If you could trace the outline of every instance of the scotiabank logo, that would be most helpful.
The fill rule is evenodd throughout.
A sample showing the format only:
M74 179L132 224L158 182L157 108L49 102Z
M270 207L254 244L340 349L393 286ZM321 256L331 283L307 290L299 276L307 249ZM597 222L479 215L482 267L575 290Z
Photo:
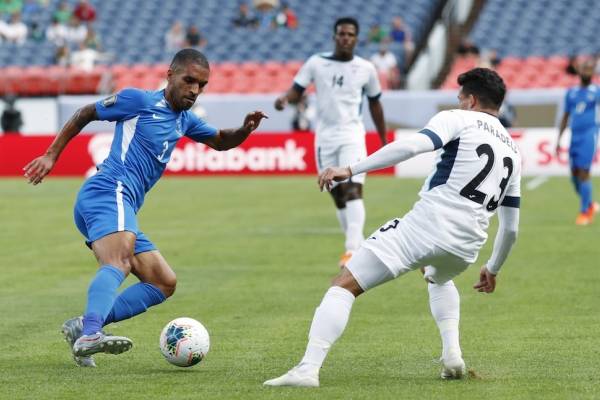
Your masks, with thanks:
M294 171L299 172L307 170L307 163L305 162L306 148L299 147L294 140L288 139L281 146L269 147L236 148L221 152L199 143L187 143L182 148L178 147L173 150L170 161L167 165L167 170L171 172L199 172L203 171L220 172L238 172L245 171L258 172L281 171Z

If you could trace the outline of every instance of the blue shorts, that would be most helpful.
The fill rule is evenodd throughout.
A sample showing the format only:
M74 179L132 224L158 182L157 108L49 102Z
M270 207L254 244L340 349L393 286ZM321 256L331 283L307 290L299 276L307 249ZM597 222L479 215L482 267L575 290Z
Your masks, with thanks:
M86 245L91 248L91 243L109 234L128 230L136 235L134 254L155 250L155 246L138 228L136 212L131 197L120 181L115 182L111 179L101 175L95 175L84 183L78 194L74 209L74 218L76 226L86 239Z
M578 132L574 135L569 148L569 157L571 170L572 169L576 168L590 171L596 150L598 133L597 128L593 128L585 131Z

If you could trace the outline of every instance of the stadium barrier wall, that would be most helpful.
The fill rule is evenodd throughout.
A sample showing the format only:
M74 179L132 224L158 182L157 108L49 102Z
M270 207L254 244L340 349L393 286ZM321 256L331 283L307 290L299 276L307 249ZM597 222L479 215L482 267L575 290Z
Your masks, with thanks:
M291 130L291 121L294 114L294 107L288 107L281 113L272 108L276 94L203 94L198 102L196 111L214 126L226 128L239 126L247 112L253 110L264 110L270 118L261 122L261 132L285 132ZM457 107L456 90L433 90L431 91L407 91L385 92L381 98L387 124L392 129L414 128L421 129L433 115L443 109L453 108ZM15 105L22 113L24 124L21 131L26 135L47 135L56 133L78 108L102 98L102 96L60 96L56 98L20 98ZM546 127L557 126L557 119L565 93L565 89L538 89L518 90L509 90L508 99L517 110L517 123L522 127ZM89 124L86 128L86 133L113 132L114 123L96 121ZM366 103L363 107L363 120L368 131L375 131ZM313 106L309 108L308 117L314 122L316 112ZM314 96L310 95L308 100L314 105ZM0 102L0 113L4 107L4 102Z
M266 175L291 175L316 174L314 136L310 133L294 132L290 133L253 134L239 147L223 152L216 151L202 144L196 143L186 138L180 140L173 151L165 173L169 175L232 175L243 174ZM79 135L72 139L56 165L51 176L89 176L94 174L96 170L95 166L99 164L107 157L112 141L113 134L99 133L87 135ZM22 167L36 157L42 155L53 140L55 136L32 136L6 135L0 137L0 176L22 176ZM367 138L367 146L369 153L379 149L380 143L377 133L368 133ZM395 169L389 168L378 173L392 175Z
M520 130L511 130L510 132L522 155L522 176L565 176L570 174L568 158L568 144L570 140L570 129L566 130L561 141L560 153L557 157L555 150L557 134L557 129L541 128L532 128ZM428 175L435 166L436 153L430 153L422 154L395 167L395 175L399 177L423 177ZM600 175L600 152L596 151L592 169L592 175ZM396 130L396 140L402 140L402 136L415 131L412 130Z

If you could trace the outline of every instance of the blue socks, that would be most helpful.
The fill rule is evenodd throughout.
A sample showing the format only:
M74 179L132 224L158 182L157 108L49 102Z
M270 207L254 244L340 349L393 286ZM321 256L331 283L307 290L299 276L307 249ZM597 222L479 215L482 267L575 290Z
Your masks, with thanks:
M164 302L166 298L162 292L154 285L147 283L140 282L125 289L117 298L114 302L114 306L104 321L104 325L115 322L127 319L144 312L150 307Z
M117 290L125 278L125 274L116 267L109 265L102 265L89 286L88 291L88 297L86 309L83 320L83 335L92 335L101 330L105 319L113 307Z
M579 182L579 193L581 197L581 211L582 213L586 212L589 208L591 204L592 198L592 187L591 180L587 179L589 180Z

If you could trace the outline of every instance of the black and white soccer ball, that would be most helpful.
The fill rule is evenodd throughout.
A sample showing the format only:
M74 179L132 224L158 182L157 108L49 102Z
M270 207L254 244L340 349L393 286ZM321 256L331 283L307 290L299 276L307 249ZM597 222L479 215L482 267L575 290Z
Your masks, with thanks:
M181 367L190 367L202 361L208 352L210 347L210 339L209 334L205 327L199 322L191 318L182 317L170 321L163 329L160 336L160 350L167 361L174 365Z

